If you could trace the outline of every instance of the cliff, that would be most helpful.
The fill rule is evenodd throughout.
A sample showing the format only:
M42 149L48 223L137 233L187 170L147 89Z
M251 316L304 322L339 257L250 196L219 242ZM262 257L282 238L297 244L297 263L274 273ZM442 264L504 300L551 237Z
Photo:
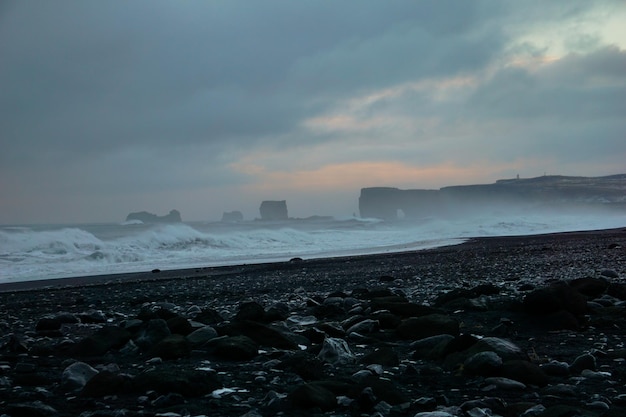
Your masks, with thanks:
M359 200L360 216L386 219L397 219L400 212L407 218L420 218L438 215L448 215L461 214L471 209L500 204L510 207L529 207L558 208L578 206L598 206L614 208L626 211L626 174L597 177L547 176L525 179L513 179L499 180L492 184L481 184L443 187L437 190L404 190L388 187L362 188Z
M140 221L144 223L171 223L182 222L181 216L179 210L172 210L166 215L162 216L158 216L154 214L144 211L131 213L126 217L126 221Z

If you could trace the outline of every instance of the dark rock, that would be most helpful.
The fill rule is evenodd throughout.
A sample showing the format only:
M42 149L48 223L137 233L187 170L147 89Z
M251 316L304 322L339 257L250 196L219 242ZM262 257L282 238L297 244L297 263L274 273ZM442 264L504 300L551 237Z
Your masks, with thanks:
M186 336L187 340L191 343L192 346L201 346L210 340L218 337L218 333L213 327L209 326L204 326L194 331Z
M343 338L345 335L345 331L339 327L330 323L320 323L316 325L316 328L321 331L328 335L329 337L338 338Z
M417 317L413 317L403 320L399 326L395 330L399 338L406 339L413 339L415 340L441 334L459 335L459 321L449 316L438 314L432 314L427 316Z
M362 381L359 385L359 387L371 387L375 396L376 396L378 400L387 402L388 403L394 405L405 403L410 400L403 394L402 390L394 381L373 376Z
M463 372L471 376L477 375L478 376L494 376L499 374L503 363L502 358L492 351L482 351L466 359L463 365Z
M578 374L586 369L593 371L597 370L597 362L595 357L588 353L577 356L570 366L570 372L574 374Z
M280 363L276 365L276 369L292 372L296 374L306 381L322 380L325 376L324 367L324 363L319 359L306 352L296 352L284 358Z
M183 317L177 315L177 316L171 318L166 321L168 327L171 333L186 336L192 332L193 328L189 321Z
M545 387L548 383L548 377L539 366L528 361L522 360L511 360L504 362L500 370L500 375L523 383L527 385L532 385L540 387Z
M51 417L59 415L56 409L39 401L36 401L28 403L22 403L8 404L5 410L9 416L14 417Z
M276 321L282 321L287 319L289 315L289 306L284 303L276 303L266 310L264 317L264 320L269 323Z
M610 278L619 278L619 274L615 271L610 269L605 269L600 272L600 275Z
M376 310L387 310L393 314L404 318L415 317L419 317L434 314L442 312L441 311L432 307L408 302L391 302L381 298L372 300L372 308Z
M356 359L348 344L345 340L337 338L326 338L323 343L322 349L318 355L318 358L333 365L343 365L353 363Z
M356 333L363 335L365 335L379 331L379 322L375 320L369 319L364 319L357 322L350 326L346 331L347 334Z
M438 360L446 356L447 347L455 338L454 336L447 334L444 334L423 338L411 343L410 347L415 350L412 355L413 359L418 359Z
M479 399L466 401L460 405L460 409L467 414L471 410L478 408L481 409L488 409L492 412L501 415L505 415L507 407L507 403L503 399L496 397L486 397ZM525 410L531 406L529 406L523 409Z
M388 312L383 311L379 311L372 314L371 317L376 320L377 320L381 329L393 329L397 328L400 324L402 320L399 316Z
M159 408L171 407L185 403L185 397L178 393L169 393L166 395L162 395L155 399L151 404L153 406Z
M142 325L137 335L133 339L136 345L141 349L146 351L160 341L171 334L166 321L162 319L151 319Z
M294 409L305 409L318 408L324 411L331 411L337 407L337 400L335 394L323 387L319 385L307 383L299 386L288 395L288 400Z
M568 330L579 330L581 327L581 321L569 311L563 310L542 316L536 323L537 329L544 329L549 331Z
M557 376L564 377L568 376L570 372L569 369L569 365L565 362L561 362L553 360L551 361L540 365L541 369L549 376Z
M205 346L210 353L220 358L228 360L243 361L252 359L258 355L258 344L249 337L241 335L242 336L224 336L213 339L206 343Z
M40 333L43 332L56 331L61 330L62 322L59 318L55 317L44 317L39 319L36 325L35 330Z
M124 391L125 386L126 388L127 379L120 375L107 370L103 370L98 373L88 380L79 394L85 397L100 397L117 394Z
M360 362L366 364L377 364L391 367L399 365L399 358L397 354L392 347L385 346L376 349L360 359Z
M341 306L334 304L326 304L322 305L318 305L312 308L312 314L316 317L321 320L331 320L340 318L344 316L345 310Z
M569 284L571 287L587 297L594 298L598 297L606 291L608 287L608 282L606 279L589 277L585 277L583 278L575 279L569 282Z
M177 359L188 356L191 352L191 343L183 336L179 334L173 334L166 337L158 342L148 350L148 355L154 357L159 357L165 360Z
M239 308L235 317L235 320L241 321L246 320L262 322L264 319L265 311L263 306L258 303L254 301L249 301L240 304Z
M563 282L550 287L538 289L533 291L526 296L523 301L524 308L527 313L537 315L545 315L558 312L564 310L569 312L576 316L587 314L587 301L585 297L573 288Z
M134 392L141 393L145 393L149 391L154 391L159 394L177 393L187 397L197 397L209 394L215 390L223 386L214 373L176 368L170 369L163 369L149 370L138 375L130 381L130 387Z
M456 352L461 352L466 350L470 348L476 344L479 340L478 338L470 334L462 334L455 337L446 344L444 349L442 353L443 357Z
M194 317L195 321L208 325L218 324L224 321L222 317L216 310L210 309L204 309Z
M88 310L90 311L83 312L77 315L78 319L83 323L100 324L107 322L107 318L105 314L99 310Z
M357 403L359 411L366 412L372 410L378 401L376 395L371 387L365 387L359 394L356 399L356 403Z
M61 378L61 384L66 391L77 391L82 389L90 379L94 377L98 372L96 369L83 362L75 362L68 366L63 370Z
M118 349L124 346L131 338L131 334L127 330L120 327L112 326L105 326L97 331L92 335L84 338L70 348L68 353L79 357L102 356L111 349Z
M282 349L287 349L294 350L298 349L298 345L279 331L269 326L253 321L245 320L247 321L238 321L219 327L218 332L229 336L244 335L250 338L260 345Z

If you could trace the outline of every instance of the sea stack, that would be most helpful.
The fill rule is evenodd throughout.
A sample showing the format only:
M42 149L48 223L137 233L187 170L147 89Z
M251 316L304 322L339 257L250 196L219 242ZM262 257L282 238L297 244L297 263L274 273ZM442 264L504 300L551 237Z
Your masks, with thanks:
M277 220L288 220L288 212L286 202L284 199L279 201L262 201L260 208L261 219L264 220L274 221Z

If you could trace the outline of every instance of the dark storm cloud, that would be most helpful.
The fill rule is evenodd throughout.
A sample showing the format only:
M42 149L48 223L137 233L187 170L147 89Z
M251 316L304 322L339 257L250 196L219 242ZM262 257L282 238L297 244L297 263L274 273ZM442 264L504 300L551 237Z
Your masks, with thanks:
M191 3L172 2L35 2L15 4L6 20L0 47L5 58L0 75L4 90L0 103L6 140L26 151L33 146L77 151L96 152L126 145L129 141L154 146L165 143L243 141L286 132L302 119L316 97L328 98L359 88L377 88L421 73L448 72L484 63L493 47L479 37L462 38L473 17L473 7L464 2L418 3L407 7L404 3L337 4L310 2L277 2L246 4L231 2ZM438 37L456 39L433 48Z

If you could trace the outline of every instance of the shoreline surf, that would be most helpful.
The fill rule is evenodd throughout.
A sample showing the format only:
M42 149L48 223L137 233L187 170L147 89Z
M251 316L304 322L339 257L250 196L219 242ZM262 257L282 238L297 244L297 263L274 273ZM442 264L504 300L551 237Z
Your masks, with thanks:
M453 243L432 247L357 254L339 254L327 257L297 258L286 260L219 265L149 270L119 273L87 275L20 281L0 282L0 293L19 291L35 291L53 288L110 285L153 281L158 282L191 278L198 278L217 277L258 270L281 268L286 269L297 269L313 264L327 263L330 269L342 263L347 262L409 256L416 253L432 253L455 250L469 250L473 247L523 245L533 242L542 241L555 241L582 238L599 238L611 236L622 237L626 235L626 226L614 228L503 236L483 236L460 239Z

